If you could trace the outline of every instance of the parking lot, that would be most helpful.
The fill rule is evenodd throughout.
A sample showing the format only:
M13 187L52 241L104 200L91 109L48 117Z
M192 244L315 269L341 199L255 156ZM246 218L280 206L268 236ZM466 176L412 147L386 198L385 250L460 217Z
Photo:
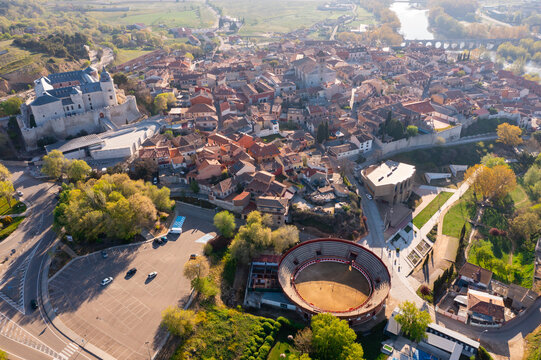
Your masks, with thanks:
M204 243L196 241L215 230L212 224L213 212L186 206L182 206L178 213L186 217L182 235L169 236L169 241L162 245L151 243L109 250L105 260L99 252L75 260L54 277L49 283L50 300L61 321L77 334L117 359L146 359L159 347L163 332L159 327L162 310L171 305L183 305L189 295L190 283L183 275L183 266L193 252L201 254ZM109 284L101 287L100 282L109 275L115 279ZM136 274L129 278L125 277L127 271L134 267L138 268ZM154 279L147 280L147 275L155 270L158 274Z

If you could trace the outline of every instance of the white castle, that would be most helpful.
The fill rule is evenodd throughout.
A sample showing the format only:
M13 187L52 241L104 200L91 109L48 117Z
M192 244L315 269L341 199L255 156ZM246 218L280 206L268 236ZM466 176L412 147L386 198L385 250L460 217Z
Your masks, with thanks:
M52 74L40 78L34 81L35 87L35 98L31 103L21 105L21 114L18 118L18 123L26 143L28 149L35 149L39 140L46 137L60 140L70 136L75 136L82 131L89 133L96 133L116 128L141 118L134 96L127 96L125 103L119 104L113 79L107 71L103 70L99 76L97 70L90 66L83 70Z

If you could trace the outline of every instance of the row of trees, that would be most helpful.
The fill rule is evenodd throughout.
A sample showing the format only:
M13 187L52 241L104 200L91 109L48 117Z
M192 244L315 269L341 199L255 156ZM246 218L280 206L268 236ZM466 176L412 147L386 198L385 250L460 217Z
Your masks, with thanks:
M506 42L500 45L497 50L497 54L503 58L510 62L520 59L527 61L531 60L537 64L541 64L541 41L535 41L532 39L522 39L519 44L516 46L509 42Z
M446 12L443 7L432 7L429 12L429 23L437 32L446 36L449 38L475 38L479 39L490 38L524 38L528 36L529 32L527 26L513 26L513 27L489 25L481 23L464 24Z
M10 209L12 207L12 203L14 191L14 187L11 181L11 174L7 168L4 165L0 164L0 198L5 198Z
M149 228L155 224L158 218L158 211L166 212L171 211L174 202L170 200L170 190L165 187L160 189L147 182L131 180L126 174L114 174L112 175L103 175L99 180L91 179L86 182L81 181L76 184L64 185L58 206L54 209L55 225L63 227L76 239L94 241L101 236L128 240L145 228Z

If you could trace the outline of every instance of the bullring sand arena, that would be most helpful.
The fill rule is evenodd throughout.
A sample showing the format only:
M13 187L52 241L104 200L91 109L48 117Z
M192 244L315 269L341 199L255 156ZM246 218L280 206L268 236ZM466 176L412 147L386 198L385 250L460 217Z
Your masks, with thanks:
M309 304L324 311L337 312L342 312L359 307L367 300L370 294L370 286L368 280L361 272L345 263L326 261L312 264L298 272L295 281L295 287L300 297Z

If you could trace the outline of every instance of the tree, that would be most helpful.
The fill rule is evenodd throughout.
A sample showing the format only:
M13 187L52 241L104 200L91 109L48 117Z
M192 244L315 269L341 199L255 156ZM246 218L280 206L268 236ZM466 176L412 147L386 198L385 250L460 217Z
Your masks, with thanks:
M302 353L311 353L313 349L312 348L312 341L313 337L312 330L308 327L298 331L294 338L294 344L296 349Z
M86 180L92 170L90 166L86 162L82 160L73 160L68 163L67 170L67 175L70 181L76 182L82 180Z
M131 164L129 172L131 178L135 180L140 179L147 181L151 181L158 170L158 166L154 160L150 159L142 159L138 158Z
M217 229L221 235L227 238L231 238L234 234L234 231L236 228L235 218L233 214L225 210L218 213L214 216L214 224Z
M13 198L14 189L13 185L11 181L7 180L8 181L0 181L0 197L4 197L6 200L9 207L10 208L12 207L11 202Z
M10 179L11 178L11 174L9 170L2 164L0 164L0 181L6 181Z
M60 151L56 150L52 150L49 154L43 157L43 164L41 172L50 177L54 179L60 179L64 173L66 168L67 162L64 156Z
M8 355L5 351L1 350L0 351L0 360L8 360Z
M10 116L18 114L20 112L20 108L23 102L23 100L19 97L15 96L10 98L5 101L0 103L0 117Z
M264 217L257 211L253 211L248 214L246 225L241 226L231 244L231 252L234 258L241 262L246 264L254 257L260 254L264 250L270 248L272 244L270 228L264 226Z
M413 137L417 135L418 133L418 127L414 125L409 125L408 127L407 125L406 133L408 137Z
M508 123L503 123L497 126L498 143L499 141L506 145L514 147L522 143L522 137L521 139L522 130L518 126L512 125Z
M271 233L271 240L273 244L276 253L281 253L293 245L299 242L299 231L297 227L293 225L288 225L280 227Z
M199 256L194 259L192 259L185 263L183 272L185 277L189 279L193 284L193 281L206 276L209 270L209 266L206 258L202 256Z
M514 172L506 165L497 165L491 168L479 163L478 165L468 168L464 178L471 182L471 186L476 194L481 194L483 198L488 200L495 199L500 199L508 193L513 190L516 185L516 178Z
M200 189L198 182L196 180L192 179L190 182L190 188L195 194L199 193Z
M537 214L531 211L526 211L521 213L511 220L510 223L511 232L516 239L528 242L531 238L533 234L534 235L541 231L541 225L539 217Z
M345 348L344 349L342 353L343 357L343 359L348 360L354 360L363 359L364 353L364 351L361 344L357 343L352 343L352 344Z
M343 359L347 358L347 351L354 342L356 338L356 334L349 326L347 322L327 313L322 314L318 314L312 317L311 324L313 335L313 339L312 341L314 354L316 354L318 359L322 360Z
M419 342L424 338L427 327L431 320L430 316L428 312L419 310L413 302L407 301L400 304L400 312L395 316L395 320L401 325L401 329L405 336L414 341Z
M176 336L182 337L186 337L190 335L193 331L195 324L195 313L191 310L184 310L178 307L174 306L170 306L162 312L162 319L161 326L166 328L172 334Z
M494 166L501 165L507 165L504 158L502 157L498 157L491 153L490 153L482 157L481 162L482 164L490 168L493 168Z
M165 110L170 106L175 103L176 99L173 93L163 93L158 95L157 95L154 100L154 104L156 111L161 111Z
M215 297L218 293L218 288L214 282L208 277L200 277L202 278L197 278L192 281L192 285L194 289L198 292L203 299L207 299Z

